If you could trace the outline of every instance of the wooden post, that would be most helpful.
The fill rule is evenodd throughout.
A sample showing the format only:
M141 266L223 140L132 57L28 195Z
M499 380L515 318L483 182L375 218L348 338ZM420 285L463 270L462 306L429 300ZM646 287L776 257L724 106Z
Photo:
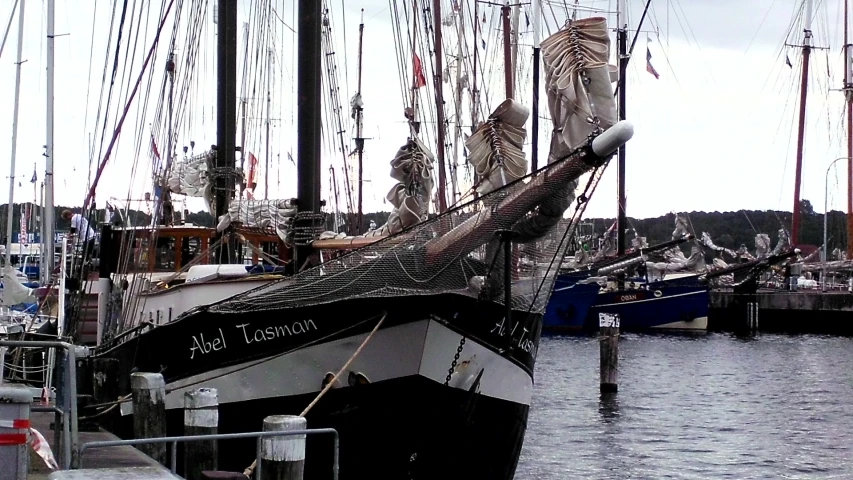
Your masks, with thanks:
M302 480L304 471L306 435L297 435L295 436L269 437L263 439L262 443L261 464L261 480ZM303 430L307 428L307 420L303 417L289 415L267 416L263 422L263 431L282 431Z
M93 358L93 371L92 388L94 400L96 404L102 404L116 401L119 397L119 360L111 358ZM108 430L112 430L114 422L115 416L107 415L103 418L99 419L100 423Z
M165 383L161 374L136 372L131 374L134 438L146 438L166 437ZM167 465L167 447L165 443L149 444L137 446L141 451L163 465Z
M617 385L618 363L618 349L620 318L618 314L599 313L600 339L600 393L616 393L618 389Z
M208 388L201 388L190 392L186 392L184 398L185 402L184 419L184 436L216 434L218 430L218 395L216 389ZM218 445L216 440L184 442L185 462L185 473L184 477L188 480L201 480L201 472L207 470L216 470L218 466Z

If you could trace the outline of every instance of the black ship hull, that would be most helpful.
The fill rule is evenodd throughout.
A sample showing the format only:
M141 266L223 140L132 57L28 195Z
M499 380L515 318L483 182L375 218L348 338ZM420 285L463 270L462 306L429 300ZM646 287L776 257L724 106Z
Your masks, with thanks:
M328 374L341 368L383 316L385 320L342 378L306 415L309 428L333 427L340 433L340 478L479 478L512 479L523 441L532 390L534 362L541 329L541 315L515 311L507 323L502 305L456 294L355 299L287 310L222 315L203 311L142 334L119 345L98 352L97 357L119 359L121 394L129 393L130 371L162 372L167 384L168 433L183 433L183 393L201 387L215 387L219 394L219 432L259 431L266 415L299 414L318 395ZM306 456L306 478L332 478L332 439L310 436ZM223 443L220 448L220 469L242 470L254 460L254 441ZM119 436L130 436L131 415L128 411L114 426Z

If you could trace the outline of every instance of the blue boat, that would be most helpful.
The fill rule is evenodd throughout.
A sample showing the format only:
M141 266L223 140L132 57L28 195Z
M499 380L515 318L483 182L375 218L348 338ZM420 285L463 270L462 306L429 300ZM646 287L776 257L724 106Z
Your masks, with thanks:
M543 329L547 332L593 332L599 329L598 319L600 313L619 314L621 331L636 332L661 331L707 331L710 294L708 285L700 280L699 274L641 284L632 289L622 289L597 293L600 287L595 283L582 283L585 278L591 278L587 272L562 273L556 281L555 288L545 314Z
M561 273L555 281L554 288L543 319L543 332L569 332L582 330L585 321L591 308L598 299L600 288L599 284L595 282L584 283L583 280L590 279L590 274L586 272Z

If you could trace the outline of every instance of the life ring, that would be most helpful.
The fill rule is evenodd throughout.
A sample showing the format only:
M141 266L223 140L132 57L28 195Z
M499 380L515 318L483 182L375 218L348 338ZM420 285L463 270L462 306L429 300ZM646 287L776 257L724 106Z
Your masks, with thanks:
M654 296L658 298L660 298L662 295L662 291L660 290L655 290L654 292Z

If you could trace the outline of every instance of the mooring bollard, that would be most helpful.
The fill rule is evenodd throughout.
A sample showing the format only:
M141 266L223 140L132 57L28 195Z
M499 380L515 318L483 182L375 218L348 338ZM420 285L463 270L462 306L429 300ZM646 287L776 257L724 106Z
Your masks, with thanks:
M617 383L618 365L618 348L620 319L618 314L599 313L600 339L599 337L600 349L600 393L615 393L618 389Z
M265 437L262 442L261 463L261 480L303 480L306 443L306 435L300 435L273 437ZM268 416L263 420L263 431L282 431L305 430L307 426L307 421L304 417L288 415Z
M161 374L136 372L131 374L134 437L138 439L147 438L166 437L165 383ZM141 451L163 465L167 465L167 447L165 443L139 445L138 447Z
M184 418L184 436L217 434L218 429L218 394L216 389L208 388L202 388L185 393L184 398L185 403ZM185 479L190 480L201 480L203 471L216 470L218 466L218 445L216 440L184 442L185 462Z
M12 384L6 384L0 387L0 480L26 480L29 468L29 445L30 412L32 401L32 395L29 389L23 386Z

